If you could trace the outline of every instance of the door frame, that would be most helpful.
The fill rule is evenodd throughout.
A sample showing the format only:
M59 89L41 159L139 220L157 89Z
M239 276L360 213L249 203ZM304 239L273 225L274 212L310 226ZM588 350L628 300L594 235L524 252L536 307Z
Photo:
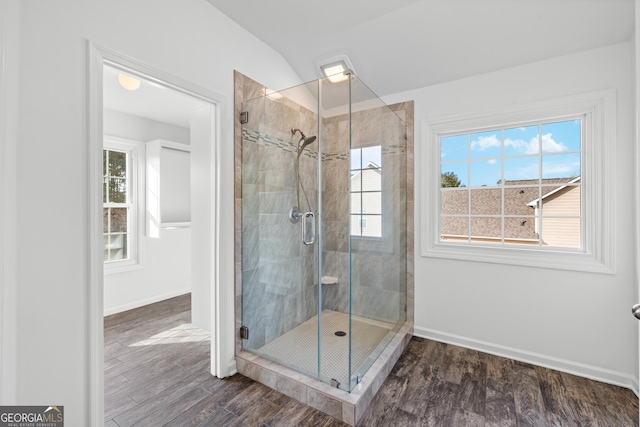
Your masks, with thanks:
M102 222L102 183L103 115L103 66L108 65L201 100L213 106L215 112L211 123L213 130L206 161L210 168L208 175L210 179L207 204L211 215L209 242L211 273L209 282L211 318L211 374L221 378L235 374L233 326L229 310L233 311L233 288L224 285L229 274L226 262L221 262L220 238L221 232L221 157L223 111L227 111L224 97L210 90L189 82L115 51L97 45L88 40L88 113L87 117L88 147L87 187L88 195L87 220L89 236L87 243L89 287L88 293L89 297L87 314L89 331L88 365L89 377L87 400L91 425L99 426L104 424L104 284Z

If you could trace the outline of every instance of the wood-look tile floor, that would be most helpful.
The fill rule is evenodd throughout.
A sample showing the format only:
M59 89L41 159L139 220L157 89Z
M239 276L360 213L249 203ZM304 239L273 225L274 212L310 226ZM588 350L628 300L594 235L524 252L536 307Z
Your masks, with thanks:
M413 338L366 412L359 426L429 426L440 427L469 426L583 426L606 427L638 426L638 399L630 390L527 364L421 338ZM238 374L228 379L217 379L209 374L209 336L190 325L190 296L186 295L105 318L105 427L144 426L313 426L334 427L346 425L314 409Z

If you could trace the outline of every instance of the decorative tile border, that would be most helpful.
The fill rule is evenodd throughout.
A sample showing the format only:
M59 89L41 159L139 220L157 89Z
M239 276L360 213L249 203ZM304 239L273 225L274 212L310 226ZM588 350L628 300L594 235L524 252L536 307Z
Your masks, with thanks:
M287 152L297 153L297 145L290 141L285 140L245 128L242 128L242 134L243 142L257 144L255 145L277 148ZM402 154L406 153L406 145L402 144L396 144L382 147L382 155L395 154ZM348 161L350 152L343 152L341 153L322 153L321 158L323 162L338 160ZM306 148L303 154L308 157L318 159L318 152L310 149Z

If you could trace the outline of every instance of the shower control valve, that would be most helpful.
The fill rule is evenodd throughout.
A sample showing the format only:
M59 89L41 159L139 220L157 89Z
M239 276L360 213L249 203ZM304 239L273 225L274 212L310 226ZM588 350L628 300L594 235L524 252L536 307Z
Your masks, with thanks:
M290 222L294 223L298 223L300 219L303 215L302 212L299 211L298 207L294 206L290 210L288 218L289 218Z

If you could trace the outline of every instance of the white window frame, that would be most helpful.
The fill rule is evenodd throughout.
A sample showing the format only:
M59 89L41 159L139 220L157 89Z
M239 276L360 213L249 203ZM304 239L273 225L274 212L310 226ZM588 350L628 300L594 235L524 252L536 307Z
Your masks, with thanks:
M130 227L129 236L129 258L125 260L104 262L104 274L110 274L124 272L143 268L143 260L144 236L141 231L144 230L143 222L144 202L144 142L113 136L105 136L103 142L103 150L109 150L122 151L127 153L129 169L127 178L130 192L130 199L128 203L130 206L128 227Z
M615 199L616 181L615 170L616 148L616 96L614 90L608 90L548 100L520 104L488 111L474 112L423 120L422 125L423 148L421 158L423 169L421 180L421 256L452 259L614 274L616 269L615 256ZM440 178L439 135L473 132L511 126L522 123L572 118L579 115L585 115L581 177L584 197L584 238L583 251L577 252L571 249L510 246L491 247L469 242L443 242L440 238Z

